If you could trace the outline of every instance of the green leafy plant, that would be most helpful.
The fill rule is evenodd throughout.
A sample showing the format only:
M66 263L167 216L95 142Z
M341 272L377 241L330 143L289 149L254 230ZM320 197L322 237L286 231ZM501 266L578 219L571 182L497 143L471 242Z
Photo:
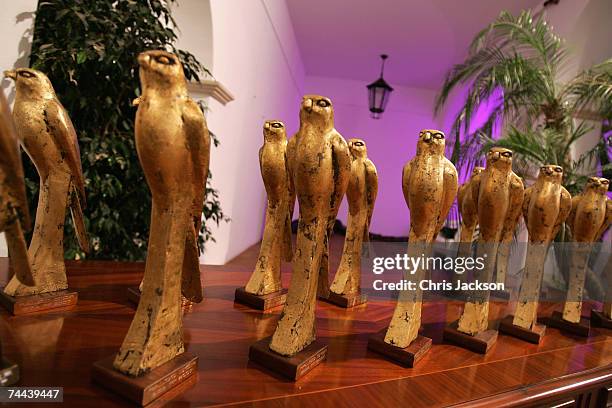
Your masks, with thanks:
M137 55L147 49L166 49L175 53L181 58L187 80L200 81L200 75L210 74L193 55L174 46L177 36L174 30L176 26L169 7L175 0L130 0L108 1L78 0L39 1L35 22L30 65L48 74L59 98L68 111L78 133L87 196L86 223L92 243L91 259L139 260L145 257L149 232L151 197L138 160L134 139L135 110L131 102L140 94L139 87ZM207 198L202 209L205 219L218 223L226 219L220 205L217 192L211 187L210 173L207 185ZM33 210L36 204L38 189L38 177L29 160L25 158L27 184ZM65 255L69 259L83 257L74 238L71 225L66 223ZM210 229L204 223L200 238L200 245L213 238ZM213 136L214 146L219 141Z
M576 125L574 119L584 116L585 112L596 119L610 121L612 117L612 58L580 73L567 83L559 83L559 76L568 61L569 54L563 42L541 16L533 16L530 11L524 11L517 16L504 12L473 39L466 59L453 67L448 74L436 101L435 111L439 112L447 101L452 91L460 86L467 86L467 96L453 123L451 132L452 160L467 174L482 158L484 152L494 145L507 147L515 151L518 172L525 178L534 178L536 169L542 164L558 164L564 168L564 184L573 195L580 191L596 160L600 161L600 171L607 172L610 168L607 158L608 141L602 133L601 141L593 148L575 157L571 155L572 145L590 130L584 121ZM479 106L486 101L493 101L493 107L486 115L481 125L473 127ZM498 140L491 139L493 126L503 121L505 128L504 136Z

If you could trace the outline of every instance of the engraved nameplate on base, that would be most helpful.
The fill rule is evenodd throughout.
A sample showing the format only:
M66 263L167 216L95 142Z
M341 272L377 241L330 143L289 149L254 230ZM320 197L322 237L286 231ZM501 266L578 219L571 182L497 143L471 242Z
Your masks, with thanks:
M412 367L430 350L432 343L432 339L420 335L406 347L402 348L389 344L384 341L387 330L386 328L375 334L368 339L368 349L384 356L406 367Z
M336 293L330 291L330 292L327 298L319 298L322 300L340 307L347 308L351 308L363 304L367 302L367 295L363 293L358 293L351 295L336 294Z
M279 306L284 305L287 297L288 290L286 289L264 295L256 295L245 291L243 287L235 289L235 302L245 305L258 310L267 310Z
M7 295L4 291L0 291L0 304L13 315L20 315L54 310L59 309L63 310L71 308L76 305L78 298L78 293L68 289L40 294L14 297Z
M183 354L139 377L131 377L121 373L113 368L114 355L94 363L92 374L92 380L96 383L115 392L132 401L143 406L153 403L167 402L197 383L197 371L198 357L187 353Z
M520 339L535 344L539 344L544 335L546 329L545 325L535 323L531 329L527 329L517 325L513 324L514 315L507 316L500 322L499 331L503 333Z
M305 349L290 357L283 356L269 349L271 337L267 337L251 345L249 351L249 360L257 363L285 377L295 381L304 376L327 358L327 350L328 346L320 341L316 340L305 348Z
M590 323L588 318L581 316L579 323L573 323L568 321L564 319L562 313L556 310L547 321L547 325L569 333L584 337L588 337L590 333Z
M497 340L498 334L497 330L489 329L479 333L473 336L459 331L457 330L458 322L455 322L444 329L443 336L444 340L454 343L462 347L481 354L485 354L490 350Z

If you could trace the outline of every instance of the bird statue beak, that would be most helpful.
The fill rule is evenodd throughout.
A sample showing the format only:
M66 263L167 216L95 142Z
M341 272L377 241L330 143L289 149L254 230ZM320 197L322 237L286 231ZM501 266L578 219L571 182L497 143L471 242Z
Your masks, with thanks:
M5 78L9 78L15 80L16 80L17 76L17 72L14 70L7 70L3 73Z
M264 130L265 128L266 130L270 128L270 124L269 122L265 122L264 126Z
M312 111L313 103L312 99L305 99L303 102L303 107L304 107L306 111L310 113Z
M150 57L149 55L145 53L142 53L138 55L138 62L140 66L147 64L150 59Z
M432 139L430 134L426 133L424 137L423 138L424 142L429 143L430 143Z

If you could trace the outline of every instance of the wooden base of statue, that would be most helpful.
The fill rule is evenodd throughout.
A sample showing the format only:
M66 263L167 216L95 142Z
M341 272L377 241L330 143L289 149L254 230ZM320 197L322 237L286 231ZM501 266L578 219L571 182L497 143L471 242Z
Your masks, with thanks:
M67 289L54 292L50 292L41 294L14 297L7 295L4 291L0 290L0 304L13 315L21 315L41 312L70 309L76 305L78 298L78 292Z
M458 321L455 321L443 330L443 339L456 344L462 347L480 354L485 354L490 350L497 340L498 336L498 331L493 329L489 329L472 336L457 330L458 325Z
M248 306L255 309L264 311L279 306L284 305L285 303L288 291L287 289L282 289L279 291L264 295L256 295L245 291L243 287L235 289L235 302Z
M8 386L16 384L19 380L20 373L19 372L19 366L16 364L11 362L5 358L1 358L0 363L0 386Z
M602 312L595 310L591 310L591 315L590 319L591 323L592 326L597 327L609 329L612 329L612 319L609 318L605 316Z
M320 299L324 301L335 305L344 308L351 308L363 304L367 303L367 295L360 292L356 294L352 295L341 295L330 291L329 295L325 298L321 297Z
M276 373L295 381L301 378L317 366L327 358L327 352L328 346L319 340L316 340L305 348L305 349L290 357L283 356L269 349L269 345L271 341L271 337L267 337L251 345L249 351L249 360L259 364Z
M514 315L509 315L500 321L499 331L503 333L520 339L535 344L539 344L544 335L546 329L545 325L538 324L534 324L532 329L527 329L517 325L513 324Z
M368 344L367 348L372 351L382 355L393 361L398 363L403 366L408 367L412 367L430 350L433 339L419 335L409 346L402 348L389 344L384 341L387 330L386 328L375 334L368 339Z
M136 287L129 287L127 291L127 297L129 302L135 306L137 306L140 301L141 296L141 292L139 288L140 287L134 286ZM182 305L183 309L189 309L193 304L194 303L190 301L185 298L186 297L181 297L182 301L181 305Z
M590 322L588 318L581 316L579 323L573 323L566 320L562 317L562 312L555 311L547 321L547 326L556 328L560 330L580 336L584 337L588 337L590 333Z
M197 383L197 373L198 357L187 353L183 354L139 377L131 377L117 371L113 367L114 355L94 363L92 374L92 381L142 406L148 405L152 403L165 403L179 395Z

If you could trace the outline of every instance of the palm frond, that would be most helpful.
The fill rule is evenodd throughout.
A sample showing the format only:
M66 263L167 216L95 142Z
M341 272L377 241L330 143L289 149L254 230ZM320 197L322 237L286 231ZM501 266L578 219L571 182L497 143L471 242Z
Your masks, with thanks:
M585 109L589 109L593 110L605 119L612 119L612 58L590 68L584 71L566 85L562 92L562 94L570 106L571 111L574 112Z

